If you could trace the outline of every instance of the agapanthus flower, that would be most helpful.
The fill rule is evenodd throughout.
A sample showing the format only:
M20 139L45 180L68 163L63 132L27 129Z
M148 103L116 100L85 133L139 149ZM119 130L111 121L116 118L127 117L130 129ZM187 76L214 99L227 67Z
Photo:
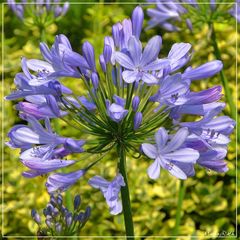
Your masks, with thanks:
M176 133L168 143L169 136L165 128L160 128L155 135L155 141L156 145L145 143L142 144L142 149L145 154L150 158L155 159L153 164L148 168L148 174L150 178L155 179L160 176L160 169L163 168L169 171L173 175L181 179L186 179L188 174L184 172L184 168L188 165L193 166L196 162L199 157L199 152L191 148L180 148L183 144L188 136L188 132L187 128L183 128L179 129L177 133Z
M179 23L184 20L186 25L191 31L195 30L193 28L195 22L198 23L203 21L203 19L209 19L209 16L213 17L214 21L218 21L218 16L221 23L222 19L220 16L224 16L224 18L229 18L230 14L239 22L239 0L236 0L236 3L227 5L218 5L215 0L210 0L203 3L198 4L198 2L194 0L157 0L153 1L147 1L155 4L155 8L148 8L147 13L150 18L147 29L155 27L160 27L170 32L180 31Z
M105 37L103 51L99 58L100 68L95 61L95 49L88 41L83 43L81 54L74 51L67 37L61 34L56 36L53 46L49 48L45 43L40 43L40 49L44 60L22 58L22 65L23 73L18 73L14 81L17 87L17 91L8 95L6 100L22 100L16 107L20 112L20 117L29 123L15 126L10 130L8 146L21 149L20 158L23 164L31 170L23 173L25 177L34 177L39 175L48 174L46 186L49 193L65 191L82 178L88 178L88 169L91 169L109 153L115 152L119 158L116 162L116 177L111 181L107 181L104 176L93 176L88 183L102 192L112 214L117 214L130 207L130 200L125 201L128 194L128 188L125 159L127 155L144 154L155 161L148 167L148 174L150 178L155 179L159 177L161 168L166 169L172 175L180 179L185 179L195 174L195 164L221 173L227 171L227 166L224 160L230 139L229 135L233 131L235 123L232 119L226 116L218 116L226 104L219 101L222 95L221 87L217 86L197 92L191 90L191 82L197 80L208 78L218 73L223 68L220 60L211 61L193 69L189 66L184 72L180 71L182 67L190 63L192 45L188 43L176 43L171 47L167 56L162 58L158 57L163 39L159 36L154 36L147 42L143 51L140 37L143 21L143 11L139 6L133 10L132 19L126 19L121 23L115 24L112 28L112 36ZM51 118L58 118L66 122L68 128L73 127L80 139L75 139L70 136L62 137L59 129L52 129L50 122ZM68 76L82 82L87 91L79 96L75 91L63 86ZM66 224L70 227L75 216L66 214ZM189 114L196 117L197 121L186 122L184 117ZM74 158L68 161L65 157L74 153ZM61 233L62 225L55 226L57 232ZM48 226L52 226L52 221L47 221ZM60 168L66 168L65 172L60 172ZM174 8L174 3L167 6Z
M115 215L122 212L122 204L120 200L118 195L120 191L121 187L125 186L124 180L121 174L119 174L110 182L106 180L100 176L96 176L90 179L89 182L90 185L95 188L100 189L104 197L105 198L110 209L110 213L114 215Z
M15 2L15 0L8 0L7 3L11 10L23 21L26 14L29 10L33 11L33 15L40 17L45 14L50 14L54 16L54 18L58 18L64 16L67 12L69 8L69 2L64 2L62 7L60 2L58 1L52 1L48 0L44 1L35 1L27 2L26 0L22 0L19 2Z
M125 82L130 83L141 80L148 84L156 84L158 81L155 76L151 74L151 71L155 71L160 70L167 66L170 62L166 59L158 59L159 52L161 47L162 41L160 36L156 36L150 39L142 54L142 46L141 42L134 37L131 37L128 42L128 47L129 55L121 52L115 52L115 58L118 63L126 69L122 72L122 76Z

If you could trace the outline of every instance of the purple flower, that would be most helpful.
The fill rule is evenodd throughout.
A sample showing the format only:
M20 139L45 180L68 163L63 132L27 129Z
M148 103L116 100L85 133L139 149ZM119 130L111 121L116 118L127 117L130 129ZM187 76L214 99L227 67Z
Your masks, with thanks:
M187 81L183 81L180 73L178 73L174 75L170 75L160 81L160 86L161 86L157 93L157 94L152 97L152 100L160 103L160 106L165 105L172 107L175 106L183 104L186 100L181 98L181 96L184 96L189 90L189 84Z
M128 113L128 110L124 109L125 104L125 100L115 95L114 97L115 103L113 103L111 104L109 100L106 100L106 104L107 112L108 116L114 121L118 123L124 118L125 118Z
M179 4L175 1L169 0L171 1L163 1L165 2L160 1L156 1L156 8L154 9L147 9L147 13L151 18L149 22L148 23L148 29L152 28L156 26L160 26L165 29L169 31L178 31L179 29L168 21L181 21L181 15L182 15L188 11L180 4Z
M118 196L121 188L125 186L125 183L123 178L121 174L119 174L110 182L106 180L100 176L96 176L92 177L89 181L89 184L93 187L100 190L102 193L110 209L110 213L114 215L116 215L122 212L122 204Z
M20 102L16 105L16 109L28 115L31 115L38 119L49 118L55 118L66 115L67 113L68 112L61 111L58 106L58 104L54 96L50 95L43 96L39 95L34 95L36 96L29 96L25 98L30 102Z
M79 170L77 171L65 174L63 173L56 173L49 176L47 180L46 185L48 192L51 193L58 191L66 191L71 185L75 184L75 182L85 174L85 170Z
M20 160L24 165L30 169L30 171L24 171L22 175L27 178L32 178L41 175L43 175L56 170L62 168L66 167L75 163L75 161L71 160L53 159L48 160L44 160L40 158L33 158L29 159Z
M204 90L197 92L191 92L189 91L185 94L181 96L178 96L176 102L179 104L173 108L171 108L170 116L174 119L176 119L180 118L182 114L186 114L199 115L203 116L204 115L208 112L216 108L225 106L225 103L219 102L215 102L218 101L222 96L222 87L220 86L214 86L214 87Z
M230 14L235 18L237 22L240 22L240 0L236 0L234 5L233 6L229 11Z
M65 152L69 154L73 152L83 152L82 146L86 143L82 140L74 140L70 138L61 137L52 132L49 120L45 118L45 123L46 129L32 116L27 115L25 119L29 122L30 126L22 125L17 125L12 128L8 134L10 141L6 144L13 148L20 148L25 151L21 153L20 158L24 160L26 159L39 158L45 160L53 158L55 154L56 146L63 145ZM37 147L37 148L32 145L42 145Z
M230 140L228 136L233 130L235 125L235 121L229 117L227 116L221 116L215 117L223 108L224 107L220 106L206 113L202 119L198 121L194 122L183 122L179 123L180 126L187 127L192 134L197 138L203 142L209 149L211 149L215 146L224 146L230 142Z
M129 54L121 52L115 52L115 58L118 63L126 69L122 72L122 76L125 82L130 83L141 80L148 84L156 84L158 81L156 77L148 72L152 71L156 71L166 67L170 62L166 59L158 59L158 55L161 47L162 41L160 36L156 36L151 38L147 44L142 54L142 46L140 41L134 37L130 37L128 44L128 48Z
M36 60L28 60L28 67L34 71L40 71L50 64L54 71L46 75L45 81L50 81L52 78L57 77L67 76L79 78L81 75L78 68L84 73L90 68L89 64L85 58L79 54L73 51L70 43L68 39L65 35L61 34L55 37L55 41L51 49L51 51L45 43L40 43L40 49L42 54L44 58L47 62ZM36 68L36 61L38 64Z
M22 20L23 20L24 16L24 5L22 4L16 4L15 0L7 0L8 5L11 9L16 15L16 16Z
M157 179L160 175L160 171L161 167L167 170L174 176L181 179L187 179L187 174L184 170L184 165L193 167L192 165L196 163L196 162L199 157L199 152L191 148L180 148L183 144L188 136L189 132L188 132L187 128L183 128L179 129L169 142L168 141L169 137L167 132L164 128L160 128L155 135L155 140L156 144L155 145L147 143L142 144L142 149L145 154L151 159L155 159L153 164L148 168L148 173L149 177L153 179Z
M222 61L218 60L214 60L214 61L209 62L202 65L194 69L190 68L192 67L187 68L185 72L182 74L182 78L184 79L188 79L192 81L211 77L221 71L223 66Z
M224 158L226 157L227 151L226 149L222 148L214 148L214 150L209 150L205 152L200 152L200 156L198 160L197 161L198 164L208 169L210 169L217 172L221 172L220 173L228 171L228 168L226 162L224 162Z
M18 73L15 77L14 82L17 87L17 90L13 92L5 98L8 100L14 100L19 98L23 98L28 96L39 95L51 95L58 96L62 94L63 93L68 94L72 93L72 91L58 82L56 79L51 79L51 81L45 81L45 78L33 76L28 69L27 64L26 58L22 58L22 67L23 73ZM38 84L40 80L41 84ZM36 85L33 84L36 83Z

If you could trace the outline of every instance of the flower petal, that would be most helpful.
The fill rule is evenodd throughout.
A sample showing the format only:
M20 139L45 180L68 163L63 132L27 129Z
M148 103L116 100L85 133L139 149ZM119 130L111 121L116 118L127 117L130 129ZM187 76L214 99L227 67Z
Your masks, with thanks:
M148 175L151 179L157 179L160 175L160 171L161 167L160 166L159 160L157 157L156 159L150 166L147 171Z
M171 140L162 151L164 153L175 151L177 149L183 144L189 134L188 129L186 128L182 128L178 130Z
M146 156L147 156L152 159L155 159L157 156L157 150L156 146L151 144L145 143L142 144L142 149Z
M158 79L154 76L151 74L147 73L143 73L142 77L142 81L148 84L157 84L158 83Z
M133 61L125 54L120 52L115 52L115 59L119 64L125 68L129 69L134 70L135 68Z
M140 64L143 68L145 66L156 59L157 58L160 51L161 46L162 44L162 40L160 36L154 36L154 37L150 39L144 49L140 63Z
M165 128L161 127L155 134L155 138L156 144L159 150L159 151L166 145L168 138L168 134Z
M181 162L192 163L196 163L196 162L199 157L199 152L193 149L189 148L182 148L184 149L180 149L173 152L172 153L164 154L164 158L168 159L166 160L171 160Z
M140 41L133 36L131 37L130 38L128 42L128 49L132 59L135 66L139 64L142 53L142 45Z
M125 82L130 83L132 83L139 80L138 73L139 72L126 70L122 72L122 76Z

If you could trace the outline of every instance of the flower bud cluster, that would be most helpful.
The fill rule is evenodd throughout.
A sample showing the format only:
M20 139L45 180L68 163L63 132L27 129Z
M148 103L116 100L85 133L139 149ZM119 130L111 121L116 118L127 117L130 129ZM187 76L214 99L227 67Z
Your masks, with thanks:
M70 210L63 205L63 198L61 194L51 195L49 202L43 210L43 215L42 219L36 210L32 208L31 215L33 220L37 223L39 227L38 232L38 236L67 236L78 235L81 230L89 219L91 212L91 208L87 207L85 211L81 211L80 207L81 205L81 200L80 195L76 195L74 199L74 208L73 212L69 211Z

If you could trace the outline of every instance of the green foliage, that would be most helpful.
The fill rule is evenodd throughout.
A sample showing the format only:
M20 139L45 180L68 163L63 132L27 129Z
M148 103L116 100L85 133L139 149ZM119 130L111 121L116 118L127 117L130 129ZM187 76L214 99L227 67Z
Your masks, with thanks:
M216 174L199 168L195 177L186 180L186 191L183 204L182 217L179 235L197 236L216 235L223 231L236 233L236 204L239 209L236 193L236 140L233 134L227 159L229 170L226 174ZM146 170L149 165L149 161L143 157L138 159L128 158L127 163L128 174L131 197L133 217L136 235L146 236L169 236L173 231L177 206L177 201L179 181L163 170L160 178L156 181L151 181L146 174ZM18 151L3 147L4 157L2 164L4 170L3 183L4 202L3 203L4 217L2 233L7 236L30 236L36 234L37 226L32 220L30 214L31 208L42 209L49 199L44 184L47 177L40 177L30 180L22 177L21 172L25 170L18 158ZM96 57L102 52L103 42L103 37L111 34L111 25L129 15L135 5L127 4L102 5L89 3L89 4L71 5L69 11L60 22L51 24L46 30L45 35L48 43L52 44L55 34L63 33L67 35L76 51L81 51L81 43L86 40L92 43L96 50ZM124 236L124 229L123 216L111 216L103 197L100 192L90 187L87 183L87 179L97 174L110 178L114 177L116 156L112 154L88 173L86 177L77 182L67 193L70 197L80 193L86 205L90 205L92 209L92 214L88 223L81 232L81 236ZM4 76L3 95L7 95L13 87L14 75L20 71L20 57L39 58L38 44L41 36L37 28L33 26L26 28L5 5L4 12L4 60L3 64ZM159 29L143 32L142 40L159 33L163 36L163 48L160 55L165 56L174 42L190 42L193 46L194 51L191 62L196 66L208 61L214 59L213 50L209 45L210 41L207 25L202 25L201 31L197 31L193 34L188 30L184 30L177 33L166 33ZM236 56L235 42L236 36L235 26L218 23L216 27L218 42L222 52L225 73L228 78L234 100L238 90L235 83L236 74L235 58L240 61L239 55ZM14 103L4 101L1 118L4 131L4 141L7 140L7 133L14 124L21 123L14 108ZM54 123L54 128L65 136L79 137L79 133L73 128L62 121L58 126ZM219 75L216 77L198 82L193 86L193 90L200 90L220 83ZM83 93L83 85L79 80L69 79L63 79L65 84L79 93ZM228 107L225 114L229 113ZM83 160L86 165L87 159Z

